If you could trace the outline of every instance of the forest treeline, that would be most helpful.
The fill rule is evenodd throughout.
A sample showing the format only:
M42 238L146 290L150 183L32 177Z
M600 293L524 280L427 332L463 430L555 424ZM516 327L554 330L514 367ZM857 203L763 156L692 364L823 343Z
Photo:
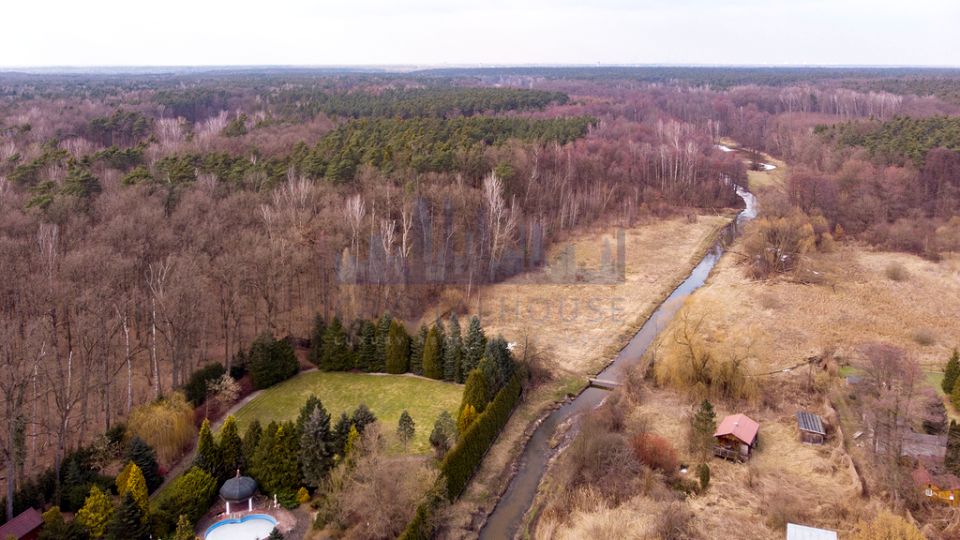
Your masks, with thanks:
M741 204L734 187L746 183L746 169L739 158L715 148L722 136L798 163L789 182L793 204L823 218L824 228L878 241L921 225L931 233L898 237L946 239L940 231L955 213L954 150L930 150L920 170L912 162L896 168L872 159L864 148L837 145L812 132L814 125L844 120L949 114L952 106L935 98L859 92L834 85L761 86L758 81L724 90L678 84L646 85L585 79L522 81L535 91L480 91L474 78L465 90L411 90L411 76L366 75L321 77L276 74L74 78L3 78L0 95L0 364L6 377L0 383L5 422L0 441L10 491L48 464L62 464L67 454L122 420L138 406L185 384L196 368L214 361L227 365L258 336L308 336L314 312L327 321L366 320L389 309L399 319L420 319L442 294L459 313L476 301L477 287L539 265L549 245L586 226L618 225L700 210L714 212ZM396 116L355 118L320 111L291 120L283 100L264 99L287 91L290 86L323 95L371 94L358 99L358 110L399 110ZM361 341L350 341L350 359L359 359Z
M818 126L814 131L835 144L846 146L856 146L866 148L872 156L888 163L902 165L909 159L917 168L922 166L929 151L935 148L942 148L960 152L960 117L938 116L922 118L900 116L885 122L848 122L840 124Z
M736 158L714 150L714 134L703 124L674 118L670 111L684 94L663 95L663 105L636 93L620 104L598 101L587 107L546 93L505 92L551 100L543 110L521 113L333 120L322 112L307 121L290 121L263 95L282 90L254 77L234 86L217 79L178 89L165 82L58 82L53 90L4 93L0 107L0 351L5 425L0 440L10 493L49 464L58 472L69 453L127 417L136 407L187 383L190 373L214 360L227 365L260 334L309 336L311 315L319 311L327 321L370 317L388 309L402 318L417 318L443 291L460 298L459 311L474 301L478 286L538 265L549 244L578 228L599 222L624 224L697 206L714 209L739 203L728 178L742 183L746 171ZM366 80L318 82L325 91L363 88Z
M278 110L282 115L303 119L312 117L319 113L334 116L355 118L368 117L446 117L452 115L470 116L482 113L500 113L510 111L541 110L552 102L563 106L570 98L562 92L551 92L510 88L496 88L426 87L428 88L389 89L379 92L332 92L309 88L284 89L269 97L278 104Z

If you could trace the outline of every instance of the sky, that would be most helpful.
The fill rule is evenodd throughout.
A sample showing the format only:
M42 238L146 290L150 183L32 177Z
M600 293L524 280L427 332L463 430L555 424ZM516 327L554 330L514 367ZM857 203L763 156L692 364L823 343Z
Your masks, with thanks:
M947 0L311 0L11 0L3 5L0 35L0 63L1 67L96 66L211 66L215 65L388 66L571 64L814 65L960 66L960 0Z

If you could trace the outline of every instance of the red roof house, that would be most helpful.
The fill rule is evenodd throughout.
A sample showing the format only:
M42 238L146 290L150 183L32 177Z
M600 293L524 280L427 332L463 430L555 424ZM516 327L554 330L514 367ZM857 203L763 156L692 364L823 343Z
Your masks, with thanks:
M714 435L716 442L714 449L715 456L742 462L748 460L758 442L759 423L742 414L736 414L725 417L721 422Z
M0 539L5 540L12 538L19 540L34 540L38 537L43 521L40 512L33 508L29 508L0 527Z

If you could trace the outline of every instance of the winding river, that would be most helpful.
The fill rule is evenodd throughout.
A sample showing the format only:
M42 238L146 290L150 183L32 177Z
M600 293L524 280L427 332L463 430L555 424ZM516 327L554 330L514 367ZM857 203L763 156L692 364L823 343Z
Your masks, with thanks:
M549 461L556 451L549 444L558 426L584 412L595 408L601 404L610 392L599 388L588 387L575 398L553 411L536 428L526 445L517 463L516 473L480 532L480 539L500 540L514 537L533 501ZM666 299L653 313L629 342L618 354L609 366L597 375L598 379L619 382L629 367L639 362L646 350L677 313L686 298L702 285L730 242L739 233L740 225L756 217L757 207L755 196L745 189L737 187L737 194L743 199L745 207L730 224L725 227L716 242L690 274Z

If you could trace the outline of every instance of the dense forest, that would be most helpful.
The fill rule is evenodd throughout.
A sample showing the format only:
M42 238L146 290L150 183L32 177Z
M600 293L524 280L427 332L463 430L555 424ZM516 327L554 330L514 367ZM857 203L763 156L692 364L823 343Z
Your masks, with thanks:
M829 231L930 255L956 245L960 173L956 122L941 115L958 112L956 104L909 86L852 88L845 80L878 81L903 75L954 84L954 71L647 68L518 68L498 70L446 70L407 74L288 71L106 75L0 75L0 362L4 425L0 439L9 493L48 463L58 471L67 455L126 417L136 407L185 384L195 368L213 361L227 365L259 335L308 336L317 311L325 321L370 319L389 309L400 320L417 320L441 291L458 290L461 308L476 301L477 287L541 264L546 247L587 226L634 224L637 220L737 207L736 185L745 185L747 172L739 159L715 147L723 136L798 164L789 175L789 208L824 217Z

